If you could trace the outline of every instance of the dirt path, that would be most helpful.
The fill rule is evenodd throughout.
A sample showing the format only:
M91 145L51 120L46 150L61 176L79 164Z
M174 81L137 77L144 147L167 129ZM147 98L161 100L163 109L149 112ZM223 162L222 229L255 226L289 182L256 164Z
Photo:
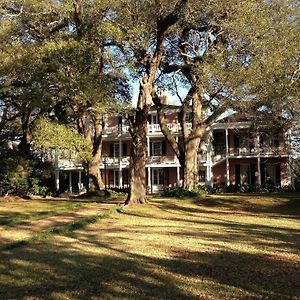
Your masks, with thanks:
M66 212L56 216L47 217L45 218L27 222L12 227L4 226L0 226L0 246L10 243L18 241L27 239L36 233L41 232L53 227L63 225L69 223L91 216L101 214L116 206L115 204L92 203L87 207L81 208L77 208Z

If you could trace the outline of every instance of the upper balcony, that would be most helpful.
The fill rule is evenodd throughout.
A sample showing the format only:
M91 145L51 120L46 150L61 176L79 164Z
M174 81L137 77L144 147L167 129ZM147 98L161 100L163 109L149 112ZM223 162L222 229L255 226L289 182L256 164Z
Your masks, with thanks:
M148 167L175 167L180 166L178 159L174 156L150 156L147 158L146 165ZM113 169L121 167L122 168L128 168L130 163L130 156L125 156L127 157L110 157L102 158L100 164L100 168L103 169L106 167L110 169Z
M278 147L270 147L252 148L248 148L245 147L241 148L233 148L229 149L227 156L225 150L224 151L220 151L213 153L212 162L215 163L219 162L228 157L229 158L233 158L254 157L262 157L283 156L288 156L288 152L286 149L282 149Z
M128 134L129 132L129 126L127 125L114 125L116 126L106 127L105 126L104 133L104 134L109 135L117 135ZM175 122L173 123L168 123L167 126L172 133L177 133L181 132L181 126L179 123ZM158 124L149 124L147 125L148 131L148 133L160 133L161 131L160 125ZM187 123L187 126L190 131L192 129L192 125L191 123Z
M100 163L100 168L102 169L106 167L111 168L116 168L120 167L125 168L129 166L130 162L130 156L124 156L122 157L102 157Z
M167 167L169 166L171 167L180 166L178 158L175 156L149 156L147 160L146 166L150 167L152 166L156 167L155 166Z
M82 161L71 159L58 159L57 164L58 169L63 170L84 170L83 163Z

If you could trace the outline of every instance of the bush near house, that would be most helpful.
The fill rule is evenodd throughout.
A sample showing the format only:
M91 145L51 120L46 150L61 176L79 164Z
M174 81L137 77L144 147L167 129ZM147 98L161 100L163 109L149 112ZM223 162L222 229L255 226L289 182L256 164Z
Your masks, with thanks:
M13 151L5 153L5 156L0 157L2 164L0 172L0 195L8 195L8 194L21 196L31 194L36 195L40 195L44 196L51 188L51 166L46 164L42 164L39 160L33 157L32 159L28 160L28 172L26 176L19 171L17 166L18 166L19 157L17 152Z

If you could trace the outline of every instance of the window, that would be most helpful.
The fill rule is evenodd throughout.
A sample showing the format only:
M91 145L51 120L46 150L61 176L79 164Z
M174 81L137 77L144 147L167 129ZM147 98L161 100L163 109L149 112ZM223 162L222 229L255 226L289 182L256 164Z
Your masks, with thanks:
M149 124L158 124L158 118L157 113L153 113L148 115L148 120Z
M255 175L256 168L254 164L241 164L240 167L240 182L242 185L246 184L250 185L251 184L255 184L256 180Z
M205 182L206 180L206 174L205 170L199 170L199 182Z
M164 176L164 172L163 169L153 169L152 172L152 177L153 185L163 185Z
M281 181L281 169L280 164L261 164L261 182L263 185L266 184L275 184L280 185Z
M150 156L165 156L167 153L166 145L166 141L158 140L154 141L150 141Z
M224 154L225 152L226 147L226 143L225 138L226 140L225 132L223 131L214 131L213 134L213 143L214 151L216 155L219 154Z
M193 113L190 112L186 113L186 118L185 116L186 123L192 123L192 114Z
M152 155L155 156L161 156L162 154L162 142L160 141L156 141L152 142Z
M120 146L117 142L117 144L114 144L114 148L113 157L119 157L120 151Z
M120 153L120 144L118 143L113 143L115 144L110 144L110 157L119 157ZM120 156L126 156L127 154L127 145L126 143L122 143L122 155Z

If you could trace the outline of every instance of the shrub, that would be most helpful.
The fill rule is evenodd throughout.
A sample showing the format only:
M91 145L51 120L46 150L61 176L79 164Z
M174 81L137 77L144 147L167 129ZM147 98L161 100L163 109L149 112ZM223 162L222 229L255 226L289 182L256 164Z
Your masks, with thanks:
M195 190L191 191L185 189L181 187L175 187L170 189L164 190L163 195L169 197L176 197L180 198L185 197L191 197L199 195L197 194L199 193Z
M0 190L2 195L12 194L21 196L31 194L38 195L42 195L44 196L48 190L48 188L44 186L42 186L39 179L37 178L25 178L21 177L17 172L12 173L12 172L3 177L0 184Z
M38 178L29 178L30 185L29 186L29 193L33 194L34 195L40 195L45 196L47 193L49 189L47 186L43 186Z

